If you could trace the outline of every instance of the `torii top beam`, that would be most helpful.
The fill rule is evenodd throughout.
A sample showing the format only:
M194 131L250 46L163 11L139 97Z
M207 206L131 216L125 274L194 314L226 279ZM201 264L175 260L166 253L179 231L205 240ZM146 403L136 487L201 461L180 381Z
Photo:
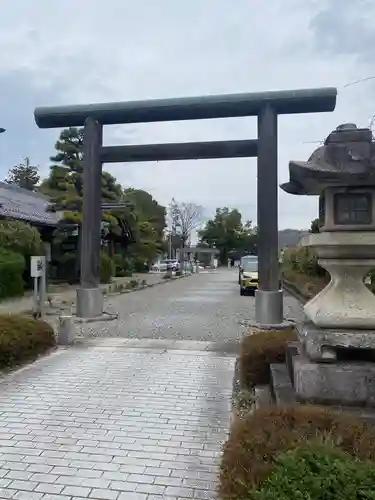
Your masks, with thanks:
M61 128L74 126L79 127L83 126L87 117L93 117L103 125L155 122L205 119L235 117L256 116L265 105L270 105L277 114L294 114L324 112L330 112L335 109L337 93L337 89L332 87L324 88L275 91L252 93L229 94L152 100L65 106L41 107L36 108L34 113L36 124L41 128Z

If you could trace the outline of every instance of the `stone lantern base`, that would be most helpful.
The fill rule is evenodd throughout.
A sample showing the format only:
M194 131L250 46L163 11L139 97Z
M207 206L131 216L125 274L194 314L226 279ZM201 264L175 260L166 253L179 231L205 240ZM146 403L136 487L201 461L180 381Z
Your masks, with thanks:
M293 360L293 375L295 392L298 400L329 404L360 405L375 406L375 297L363 282L364 275L375 266L375 232L346 232L325 232L309 235L302 240L302 245L312 247L319 257L319 264L331 274L331 281L322 291L305 305L306 322L299 328L300 352Z
M312 248L317 254L319 258L319 264L330 273L331 279L330 283L317 295L305 305L304 311L308 319L316 325L322 328L365 329L375 330L375 297L363 282L364 277L368 271L375 267L375 232L324 232L317 234L310 234L302 240L301 244Z
M315 362L335 362L344 359L369 359L373 353L375 362L375 330L332 328L323 328L317 327L314 323L306 321L299 328L299 337L303 352L309 359Z
M299 401L306 401L315 403L362 406L375 406L375 330L321 329L312 323L306 322L299 329L299 337L300 341L299 354L293 358L293 373L295 394Z
M326 363L317 363L310 360L301 354L293 359L294 388L296 397L298 401L318 404L351 406L360 407L375 407L375 362L364 362L344 361L332 364Z

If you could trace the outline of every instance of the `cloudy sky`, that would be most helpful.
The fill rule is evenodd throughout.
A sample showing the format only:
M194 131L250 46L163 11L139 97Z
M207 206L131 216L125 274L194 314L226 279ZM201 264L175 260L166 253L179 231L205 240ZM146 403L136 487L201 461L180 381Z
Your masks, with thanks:
M351 82L375 75L375 0L216 0L63 0L0 0L0 125L8 130L0 138L0 179L4 178L9 168L28 156L47 175L50 157L59 130L39 130L32 119L34 106L128 100L270 90L338 86L339 93L336 111L330 114L286 116L279 118L279 182L288 179L288 160L306 160L312 150L337 124L350 121L362 126L368 125L375 110L375 79L347 86ZM256 221L256 159L236 159L166 163L142 163L107 166L123 185L149 190L160 202L166 204L173 196L182 201L193 202L205 206L207 216L219 206L238 207L246 218ZM256 118L106 127L105 144L142 143L256 138ZM307 228L317 212L317 199L289 196L279 191L279 228Z

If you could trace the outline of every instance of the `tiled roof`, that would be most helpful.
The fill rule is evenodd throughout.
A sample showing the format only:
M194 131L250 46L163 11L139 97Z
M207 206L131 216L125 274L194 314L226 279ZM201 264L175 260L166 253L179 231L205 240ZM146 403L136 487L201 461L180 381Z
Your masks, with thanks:
M50 202L47 197L39 193L35 193L19 187L2 182L0 182L0 216L33 223L37 223L47 225L57 225L61 217L59 213L48 212L47 209Z

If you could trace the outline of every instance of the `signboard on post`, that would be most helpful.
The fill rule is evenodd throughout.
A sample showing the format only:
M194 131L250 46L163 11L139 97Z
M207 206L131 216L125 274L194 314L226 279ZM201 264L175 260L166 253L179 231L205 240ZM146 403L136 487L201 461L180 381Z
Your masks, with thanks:
M38 278L42 277L44 271L45 265L45 257L43 256L31 256L31 259L30 274L32 278Z

